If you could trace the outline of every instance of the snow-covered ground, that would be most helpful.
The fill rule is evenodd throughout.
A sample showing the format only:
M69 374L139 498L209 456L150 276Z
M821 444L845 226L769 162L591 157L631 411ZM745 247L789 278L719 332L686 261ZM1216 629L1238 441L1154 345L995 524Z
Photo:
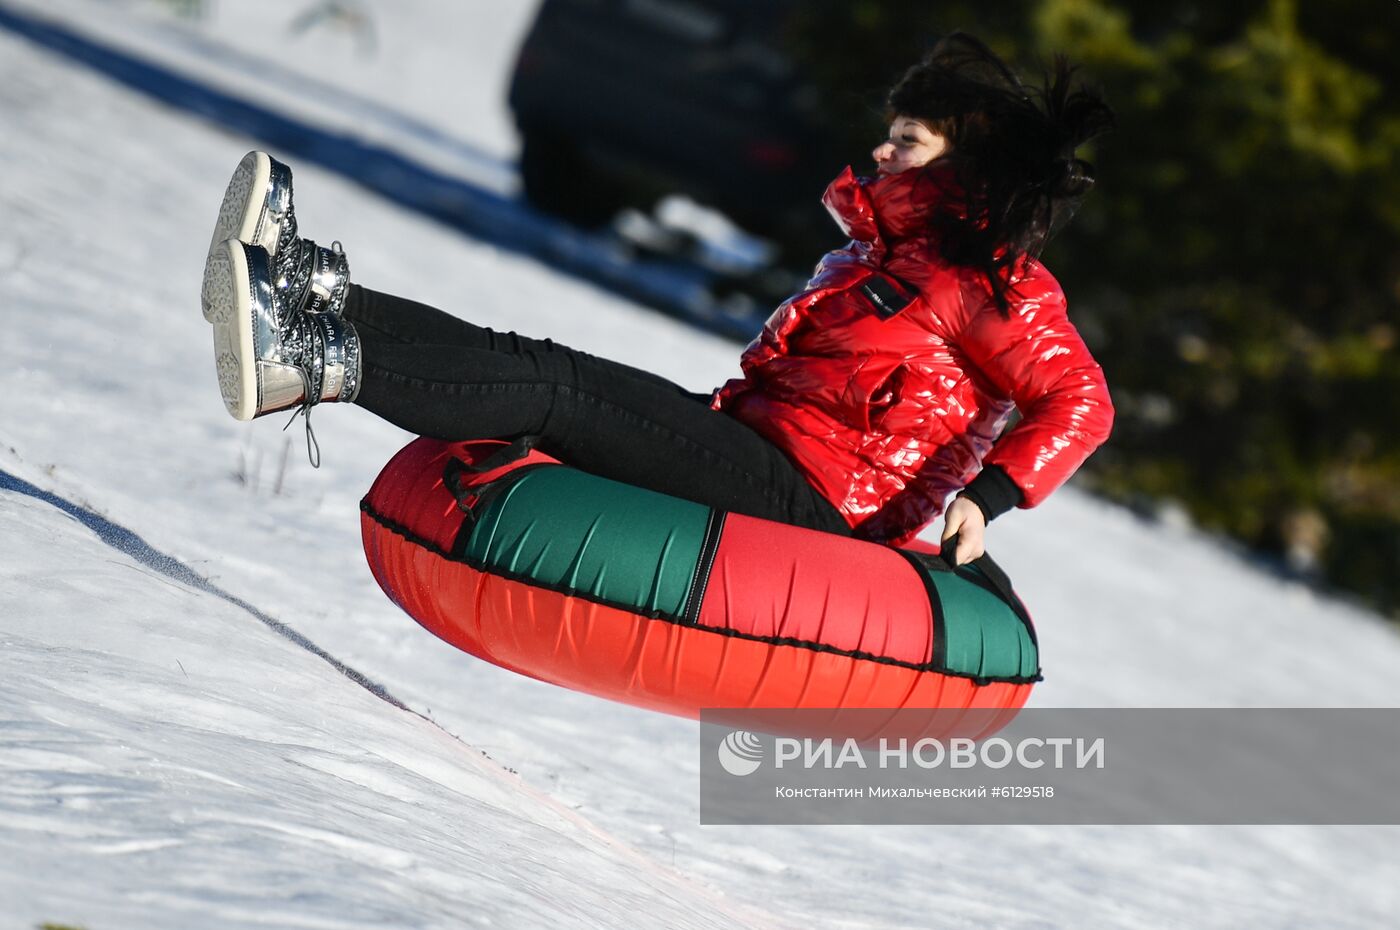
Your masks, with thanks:
M4 685L0 692L0 915L7 926L32 926L39 918L102 927L619 925L639 911L668 926L710 927L720 923L729 908L717 895L651 862L438 726L384 702L260 620L255 612L194 582L139 539L34 490L14 472L28 470L8 454L0 458L13 492L1 494Z
M1376 927L1394 924L1400 829L1215 827L699 828L695 725L533 683L473 660L429 636L383 597L363 564L356 503L385 460L409 437L358 410L326 407L315 415L325 466L307 467L298 427L282 434L280 418L237 425L222 412L197 296L208 227L231 166L256 142L161 107L0 30L0 563L0 922L25 928L43 921L110 927L578 926ZM1009 515L994 526L990 542L1038 618L1047 679L1032 700L1042 706L1397 706L1400 638L1376 617L1259 571L1191 530L1153 525L1069 489L1035 512ZM391 139L394 119L442 120L453 146L489 168L508 192L513 138L500 97L530 5L406 2L372 4L379 53L365 58L348 35L326 27L293 37L285 26L306 6L263 0L216 4L203 24L171 24L158 3L0 0L0 6L44 11L211 80L236 80L259 57L353 92L357 130ZM552 337L707 388L733 373L737 350L484 242L461 238L314 168L297 168L298 214L309 235L345 242L357 281L450 308L481 323ZM305 108L305 118L340 119L333 98L295 101L286 80L268 103ZM380 685L414 712L380 699L329 664L316 647Z

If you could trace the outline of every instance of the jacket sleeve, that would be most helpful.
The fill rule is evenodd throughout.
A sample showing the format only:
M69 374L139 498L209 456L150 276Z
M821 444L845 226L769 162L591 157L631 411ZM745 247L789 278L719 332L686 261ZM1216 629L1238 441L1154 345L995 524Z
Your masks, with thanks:
M1020 507L1033 508L1068 479L1109 436L1113 420L1113 408L1103 373L1067 316L1063 293L1053 279L1046 274L1029 276L1016 286L1009 319L1004 319L987 296L977 306L967 305L971 314L959 340L959 350L996 391L1012 400L1022 415L1021 421L998 440L984 460L984 468L998 467L1021 492Z

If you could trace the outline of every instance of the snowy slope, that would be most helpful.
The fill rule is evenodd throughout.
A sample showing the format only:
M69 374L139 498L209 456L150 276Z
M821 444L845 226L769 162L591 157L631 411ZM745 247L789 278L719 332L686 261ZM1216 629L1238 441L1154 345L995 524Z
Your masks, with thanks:
M377 699L228 603L146 575L33 496L0 490L0 692L7 724L0 778L0 917L11 923L83 919L96 926L173 926L202 906L226 925L356 926L360 904L406 909L403 925L451 925L480 913L506 925L676 923L679 908L704 921L824 926L1384 926L1400 902L1385 879L1400 847L1394 828L698 828L694 725L530 683L470 659L426 635L378 592L359 553L357 500L405 435L359 411L328 407L315 415L326 465L313 472L277 417L240 426L222 414L196 297L208 225L230 168L255 141L197 124L0 32L0 383L0 469L99 512L374 679L463 741ZM1397 705L1400 640L1376 618L1259 572L1192 531L1151 525L1069 489L1038 511L998 520L990 543L1039 619L1047 678L1032 700L1043 705ZM357 281L436 303L483 323L556 338L708 388L733 372L736 351L533 263L439 229L317 170L297 168L298 211L310 236L345 241ZM441 42L422 50L463 93L499 94L508 53L460 55ZM472 48L511 48L525 18L488 16L494 5L458 4L472 11ZM362 75L366 93L413 106L413 74ZM511 146L504 119L481 120L464 142L504 158ZM335 74L336 36L282 64ZM275 756L265 743L308 745L332 774ZM213 796L210 832L170 828L172 811L201 823L200 793ZM404 3L395 28L408 28L430 5ZM630 846L653 865L609 868ZM255 54L212 22L204 36ZM213 774L153 774L148 760ZM479 880L434 884L432 867ZM517 782L493 769L475 751L521 773ZM276 878L279 898L260 898L260 883ZM752 909L726 919L714 900ZM540 884L492 885L529 872ZM87 5L54 0L60 13Z
M713 895L650 863L430 722L381 700L241 605L212 592L129 533L21 478L13 454L0 455L0 600L4 607L0 742L0 912L6 926L30 926L41 919L104 927L381 926L620 925L640 911L670 926L731 926L737 919Z
M215 89L254 99L294 119L370 141L386 143L444 170L462 174L495 191L510 192L518 186L512 165L518 147L504 100L515 53L536 8L536 2L396 0L391 4L338 3L346 9L362 6L372 11L363 29L354 17L306 17L302 14L337 5L319 0L291 3L269 0L191 3L204 12L191 17L171 13L181 0L6 0L4 6L15 12L58 23L77 33L196 77Z

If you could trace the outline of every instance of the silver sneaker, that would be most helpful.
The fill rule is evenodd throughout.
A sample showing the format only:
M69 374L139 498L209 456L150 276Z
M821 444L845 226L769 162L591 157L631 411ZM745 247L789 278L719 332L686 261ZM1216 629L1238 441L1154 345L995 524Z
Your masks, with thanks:
M246 421L265 414L295 408L305 413L321 402L353 402L358 392L361 372L359 339L351 323L333 313L308 313L286 289L278 289L271 256L265 248L230 238L212 248L207 259L204 291L205 315L213 325L215 358L219 385L227 409L236 419Z
M209 252L210 260L227 239L236 239L248 245L262 247L268 254L273 267L275 287L284 294L287 303L311 312L342 313L349 282L348 262L338 242L327 248L299 237L293 202L292 169L264 152L254 150L243 157L228 183L213 230ZM202 300L205 319L212 322L211 266L207 265Z
M290 239L296 236L296 224L292 200L292 178L290 168L262 151L251 151L242 158L228 183L219 211L209 248L210 253L230 238L261 247L271 255L276 256L284 229Z

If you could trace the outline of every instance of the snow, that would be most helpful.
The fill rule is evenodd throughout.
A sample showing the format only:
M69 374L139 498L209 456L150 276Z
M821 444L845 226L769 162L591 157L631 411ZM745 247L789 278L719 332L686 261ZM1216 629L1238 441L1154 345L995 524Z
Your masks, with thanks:
M5 687L0 693L0 912L10 921L61 917L94 926L237 927L263 923L303 927L613 924L641 910L670 926L712 927L725 908L704 890L679 881L422 717L395 709L238 606L182 580L167 562L153 571L148 547L77 508L58 509L42 491L2 495ZM621 888L599 879L625 871L631 880Z
M232 165L257 142L158 104L0 30L0 448L0 919L16 927L54 921L90 927L621 926L946 927L1372 927L1390 925L1400 901L1391 872L1400 847L1396 828L1215 827L699 828L695 725L544 686L475 661L431 637L384 598L363 564L356 503L384 462L409 437L361 411L327 406L315 414L325 465L309 469L299 434L274 417L239 425L222 413L197 297L208 228ZM1032 697L1039 706L1397 706L1400 637L1377 617L1270 574L1191 528L1154 524L1068 488L1038 510L999 519L989 541L1038 619L1047 679ZM501 97L531 4L363 4L375 20L378 53L361 55L352 36L327 27L292 36L285 25L310 4L219 3L204 22L175 22L161 3L0 0L0 9L40 11L98 38L316 121L381 138L502 193L512 192L514 139ZM344 241L356 281L658 371L702 391L734 373L737 349L515 254L457 234L294 159L299 219L310 236ZM411 710L379 697L331 663L355 671ZM316 80L304 94L287 74Z

